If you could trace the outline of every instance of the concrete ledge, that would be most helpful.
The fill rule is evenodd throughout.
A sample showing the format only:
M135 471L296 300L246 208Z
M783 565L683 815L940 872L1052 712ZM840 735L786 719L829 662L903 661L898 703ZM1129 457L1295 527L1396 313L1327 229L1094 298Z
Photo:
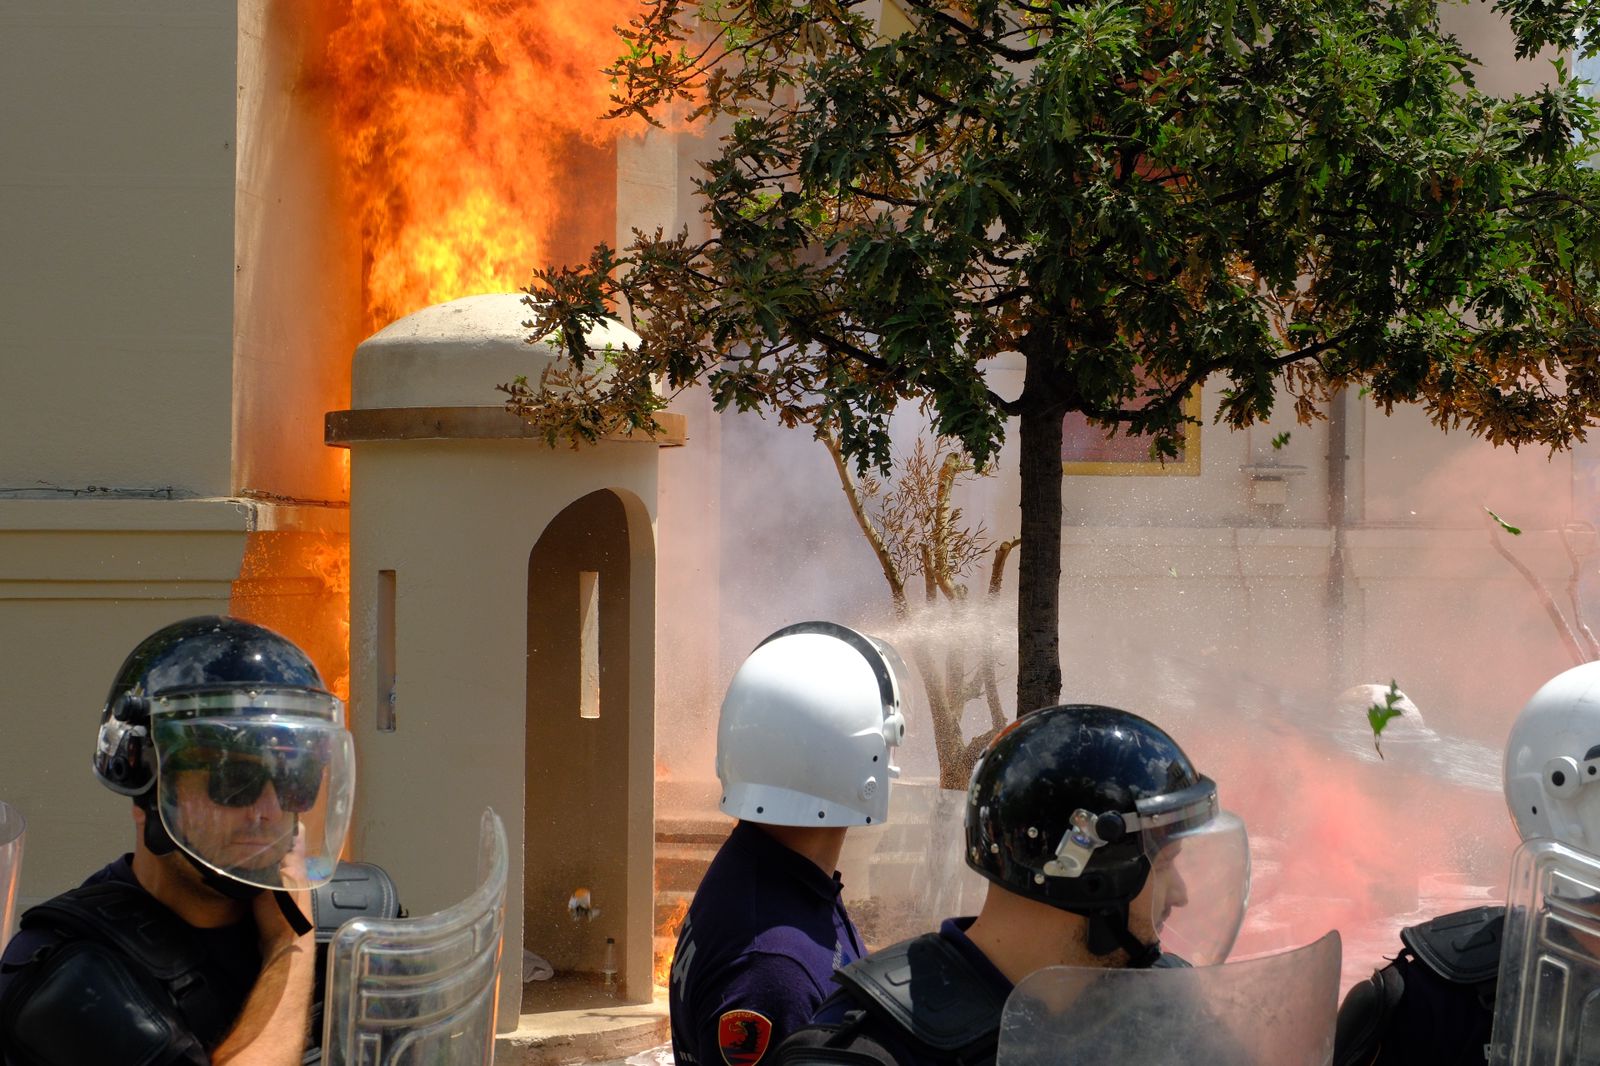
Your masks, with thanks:
M1160 527L1069 526L1063 529L1063 576L1067 578L1112 579L1132 578L1171 579L1174 575L1182 579L1302 578L1327 574L1332 554L1332 534L1327 528Z
M496 1036L495 1061L503 1066L568 1066L626 1057L667 1042L670 1038L668 1003L663 989L651 1003L590 1007L521 1015L516 1031Z
M501 407L415 407L347 410L328 412L325 422L325 443L336 446L376 441L401 440L475 439L518 439L541 440L544 434L524 420ZM655 436L640 432L610 434L604 440L657 445L661 447L680 447L687 441L687 417L681 414L662 411L654 416L663 431Z
M1352 528L1345 534L1351 576L1361 579L1523 580L1492 545L1487 525L1472 529L1436 529L1389 527ZM1519 536L1502 533L1498 541L1527 567L1547 582L1564 583L1570 576L1570 565L1559 531L1529 529ZM1594 532L1573 532L1570 545L1584 564L1592 566L1597 548Z

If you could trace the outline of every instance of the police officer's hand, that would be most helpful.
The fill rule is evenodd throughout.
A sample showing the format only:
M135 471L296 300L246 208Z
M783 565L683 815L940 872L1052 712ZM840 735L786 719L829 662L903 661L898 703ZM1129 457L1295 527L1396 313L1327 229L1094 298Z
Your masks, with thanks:
M285 913L285 908L292 908L305 918L304 925L311 925L311 896L305 863L304 826L297 828L294 846L281 862L280 871L282 890L259 893L253 900L254 916L258 929L263 958L270 959L274 954L299 940L310 940L313 932L297 933Z

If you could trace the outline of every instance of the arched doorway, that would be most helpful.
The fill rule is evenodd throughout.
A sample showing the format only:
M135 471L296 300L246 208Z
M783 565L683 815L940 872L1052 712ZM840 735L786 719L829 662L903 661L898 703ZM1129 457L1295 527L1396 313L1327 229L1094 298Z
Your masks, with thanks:
M527 634L526 831L524 878L524 944L553 965L557 979L546 988L530 988L533 998L552 1007L573 1006L601 985L604 969L617 971L615 994L636 1000L649 999L648 957L653 768L634 754L642 724L639 695L652 679L633 676L654 663L634 645L653 640L653 537L641 504L612 490L592 492L563 509L542 532L529 557ZM590 912L572 909L579 889L587 890ZM639 822L647 828L641 856ZM644 974L636 972L642 951Z

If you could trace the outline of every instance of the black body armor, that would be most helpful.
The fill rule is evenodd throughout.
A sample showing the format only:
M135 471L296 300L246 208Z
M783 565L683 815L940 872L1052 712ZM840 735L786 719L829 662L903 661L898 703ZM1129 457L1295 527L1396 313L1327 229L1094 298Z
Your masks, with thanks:
M859 1011L850 1013L842 1026L811 1026L796 1033L782 1044L782 1066L852 1063L895 1064L894 1056L862 1030L869 1018L889 1027L922 1059L959 1063L963 1066L993 1066L1004 998L939 934L926 934L886 948L837 972L836 979Z
M1486 906L1445 915L1401 931L1404 951L1389 965L1351 989L1340 1009L1336 1034L1334 1066L1479 1066L1484 1063L1492 1028L1504 919L1504 907Z
M233 1026L240 1005L206 981L206 953L194 929L140 887L120 881L106 881L69 891L25 912L21 928L52 931L63 938L24 964L0 1001L0 1046L7 1066L82 1066L102 1062L125 1064L210 1063L209 1053ZM356 916L395 917L401 914L393 882L381 868L368 864L341 863L333 879L312 893L318 950L316 982L305 1064L321 1063L321 1023L326 945L338 927Z

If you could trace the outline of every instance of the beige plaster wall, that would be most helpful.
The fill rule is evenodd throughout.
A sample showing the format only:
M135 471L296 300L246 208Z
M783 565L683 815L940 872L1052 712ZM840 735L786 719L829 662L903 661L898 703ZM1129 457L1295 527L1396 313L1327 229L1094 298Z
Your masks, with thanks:
M531 548L565 504L605 488L617 494L629 515L633 633L648 633L655 624L652 505L656 495L655 445L609 442L575 453L527 441L416 441L357 444L352 447L352 727L358 753L358 789L351 855L380 863L393 872L413 913L425 913L459 899L474 877L477 818L486 804L501 813L512 848L501 1009L502 1027L515 1026L520 989L524 895L568 892L574 885L523 885L522 843L526 833L526 767L528 566ZM626 780L614 775L594 782L597 788L628 791L628 875L623 898L612 900L629 918L619 945L626 984L648 992L651 948L653 646L645 640L634 645L627 705ZM377 731L376 588L380 569L396 571L396 730Z
M54 0L13 0L0 9L0 268L8 282L0 291L0 489L96 486L170 488L178 495L219 496L229 492L235 139L235 61L238 27L234 4L189 0L58 2Z
M658 780L712 777L712 758L702 729L690 727L719 705L726 680L719 669L721 531L721 426L707 390L695 387L672 398L671 410L686 416L689 447L662 450L659 474L657 595L661 619L694 619L694 625L665 623L657 630L657 718L656 759ZM687 225L693 237L705 233L692 193L691 179L701 174L697 161L714 147L714 135L652 130L643 136L620 139L617 148L617 247L627 247L634 231L674 233Z
M231 501L112 501L0 500L0 719L6 735L0 747L0 796L20 809L29 822L20 904L24 907L73 886L102 865L133 847L129 801L100 786L89 767L100 710L117 668L139 640L166 623L197 614L226 612L249 529L260 523L256 508Z
M323 445L323 414L349 405L351 351L362 338L360 254L339 195L337 163L327 136L327 104L305 64L317 38L326 35L333 7L296 0L241 0L238 7L237 208L230 220L236 252L232 307L232 375L233 486L237 492L320 500L343 500L347 490L346 453Z

